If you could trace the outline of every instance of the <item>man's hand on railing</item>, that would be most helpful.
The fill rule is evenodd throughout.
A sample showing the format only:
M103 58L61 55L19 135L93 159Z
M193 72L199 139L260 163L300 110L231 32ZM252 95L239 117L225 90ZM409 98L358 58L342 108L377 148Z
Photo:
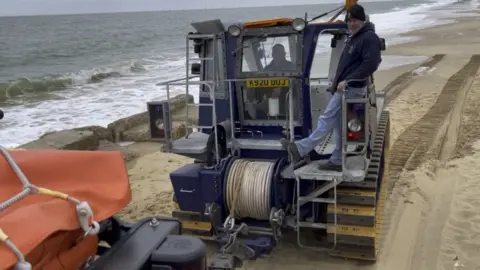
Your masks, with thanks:
M346 81L342 81L338 83L336 91L341 93L342 92L346 89L347 85L347 82Z
M348 89L348 84L351 82L358 82L367 80L369 78L364 78L366 79L354 79L346 81L345 80L338 83L336 90L331 87L327 88L326 91L331 93L333 95L337 92L342 93L346 90Z
M343 93L341 92L343 92L347 89L349 84L352 82L359 82L366 81L369 77L362 79L353 79L345 81L340 82L337 87L337 92Z

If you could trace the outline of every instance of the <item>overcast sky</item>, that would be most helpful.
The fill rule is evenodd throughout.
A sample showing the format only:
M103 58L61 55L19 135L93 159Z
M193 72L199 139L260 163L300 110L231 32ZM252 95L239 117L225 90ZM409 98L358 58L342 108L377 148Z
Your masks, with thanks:
M0 12L0 16L20 15L55 14L90 13L116 12L135 11L175 10L176 9L199 9L215 7L216 8L241 7L255 6L313 4L326 3L334 2L338 4L338 0L298 0L294 1L290 0L0 0L1 4Z

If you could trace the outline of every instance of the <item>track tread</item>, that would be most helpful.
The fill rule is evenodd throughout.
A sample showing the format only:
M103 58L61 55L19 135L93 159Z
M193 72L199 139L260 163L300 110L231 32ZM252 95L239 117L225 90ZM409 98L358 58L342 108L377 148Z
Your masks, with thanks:
M368 180L359 183L370 183L362 186L357 183L344 183L337 191L337 225L334 226L335 207L329 206L327 212L327 222L332 225L327 231L327 239L332 245L335 241L335 231L336 233L336 245L334 250L329 252L329 255L364 260L376 260L376 258L380 244L380 234L383 223L384 202L386 197L388 180L388 168L386 161L388 160L389 148L390 117L388 111L384 111L381 115L376 136L376 140L372 149L372 161L369 169ZM383 164L383 179L379 178Z

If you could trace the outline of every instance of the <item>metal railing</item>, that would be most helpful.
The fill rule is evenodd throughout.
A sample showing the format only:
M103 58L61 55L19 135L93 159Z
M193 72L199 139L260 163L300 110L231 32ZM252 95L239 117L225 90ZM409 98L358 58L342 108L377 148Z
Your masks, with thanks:
M215 148L217 163L219 159L218 154L218 136L217 129L214 127L217 125L216 98L216 85L219 83L226 83L228 86L229 110L229 118L232 122L230 126L230 139L232 142L231 155L236 151L235 134L237 130L237 124L241 124L240 121L234 121L235 111L234 113L235 101L232 97L235 95L236 87L234 87L235 83L244 82L251 79L236 79L214 80L207 80L191 81L190 79L199 77L197 76L193 76L191 77L181 78L159 83L156 85L161 86L166 86L167 96L167 102L170 102L171 95L170 92L170 86L186 86L187 84L192 85L204 85L208 88L210 100L213 103L199 103L198 106L212 106L212 126L193 126L188 123L188 111L186 114L186 126L192 128L197 127L195 128L207 129L214 128L213 132L215 132ZM295 141L294 126L295 121L294 118L295 114L294 109L293 85L294 81L299 79L292 78L288 78L289 82L289 91L287 92L288 102L288 116L285 121L285 125L289 130L289 139L292 143ZM188 96L188 87L185 92ZM187 100L187 108L188 106L188 98Z

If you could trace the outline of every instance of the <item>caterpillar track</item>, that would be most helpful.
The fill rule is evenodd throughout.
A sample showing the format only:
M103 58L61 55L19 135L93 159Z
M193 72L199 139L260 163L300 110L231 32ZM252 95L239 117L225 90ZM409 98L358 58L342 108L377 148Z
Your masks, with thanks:
M380 248L383 223L383 215L389 178L389 173L390 117L388 111L383 111L381 115L374 144L372 148L371 160L366 179L362 182L358 182L344 183L340 184L337 190L337 207L330 205L327 210L327 220L331 225L327 231L328 242L334 243L335 232L336 234L336 245L334 250L329 252L330 255L348 258L366 260L376 260L377 254ZM335 209L337 214L337 226L334 225Z
M372 162L369 168L367 177L363 182L353 183L342 183L337 190L337 226L333 227L335 210L333 205L328 207L328 222L333 225L328 231L328 240L333 243L334 235L336 231L337 243L334 251L328 253L333 256L364 260L375 261L378 253L382 246L383 236L386 232L385 223L383 218L385 211L385 201L389 192L393 189L395 182L400 176L404 168L408 170L414 170L423 162L426 154L432 148L433 140L446 118L453 109L459 92L471 76L475 75L480 66L480 55L473 55L467 63L456 73L450 77L442 90L435 103L421 119L406 129L393 145L391 149L389 148L390 140L389 136L390 124L388 112L382 113L377 137L372 154ZM384 104L389 104L404 89L408 87L414 77L410 71L400 76L385 89L387 99ZM431 68L443 59L445 55L436 55L420 66Z

